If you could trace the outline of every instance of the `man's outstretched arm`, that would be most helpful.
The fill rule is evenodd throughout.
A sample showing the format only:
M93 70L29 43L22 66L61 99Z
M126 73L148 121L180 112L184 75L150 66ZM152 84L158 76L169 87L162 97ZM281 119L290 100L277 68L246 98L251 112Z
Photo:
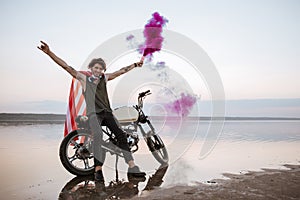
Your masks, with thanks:
M143 61L139 61L141 62L133 63L133 64L126 67L124 67L119 70L112 73L108 73L108 81L111 80L112 80L117 77L125 73L126 73L136 67L141 67L143 65Z
M57 56L50 50L49 46L45 42L41 41L41 46L38 46L38 50L39 49L49 56L51 59L65 70L71 75L75 78L79 80L85 80L83 76L85 76L84 75L77 71L73 68L69 66L66 62Z

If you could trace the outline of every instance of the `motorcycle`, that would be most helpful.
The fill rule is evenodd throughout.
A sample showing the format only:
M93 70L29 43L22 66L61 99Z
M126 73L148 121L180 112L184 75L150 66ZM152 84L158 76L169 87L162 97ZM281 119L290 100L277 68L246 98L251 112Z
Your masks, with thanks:
M146 97L151 94L149 89L147 91L139 93L138 98L138 104L131 107L125 106L117 108L113 111L114 115L127 135L127 141L131 152L135 153L139 148L138 144L139 140L138 129L142 135L147 145L149 150L157 161L161 164L167 164L169 160L168 152L160 136L156 132L148 116L146 116L143 110L143 102ZM78 129L69 133L62 141L59 150L59 154L61 162L67 171L77 176L86 176L94 174L94 165L93 161L94 156L93 149L93 135L89 126L88 117L86 116L78 116L76 119ZM102 125L102 129L104 137L102 144L103 154L108 152L118 157L123 157L122 151L118 146L118 142L112 132L106 127Z

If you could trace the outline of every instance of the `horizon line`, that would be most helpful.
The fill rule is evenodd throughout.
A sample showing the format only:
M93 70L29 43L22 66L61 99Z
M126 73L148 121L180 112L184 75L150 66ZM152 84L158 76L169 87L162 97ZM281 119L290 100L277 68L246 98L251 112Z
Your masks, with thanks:
M273 120L300 120L300 117L286 117L282 116L272 117L264 116L266 117L258 116L216 116L215 117L209 116L187 116L185 117L173 115L169 116L161 116L157 115L151 116L149 114L149 117L160 118L166 117L171 118L186 118L211 119L217 119L224 118L225 120L228 119L249 119L266 120L268 119ZM64 116L67 114L57 113L29 113L22 112L24 113L8 112L2 112L4 113L0 113L0 116L7 115L53 115ZM1 118L0 121L2 120Z

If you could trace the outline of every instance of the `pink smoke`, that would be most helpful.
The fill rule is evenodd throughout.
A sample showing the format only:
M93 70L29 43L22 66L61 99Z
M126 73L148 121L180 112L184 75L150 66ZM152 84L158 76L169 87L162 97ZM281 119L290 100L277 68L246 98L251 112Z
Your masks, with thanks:
M143 32L144 33L145 41L144 45L141 45L139 48L140 53L143 53L143 57L144 57L149 55L151 59L153 53L161 50L163 41L164 39L161 35L162 31L163 31L162 27L169 21L157 12L156 12L152 14L152 17L145 26L145 28Z
M196 102L196 97L189 94L181 93L181 97L172 102L165 104L165 107L168 112L174 113L180 116L184 117L188 116L188 115Z

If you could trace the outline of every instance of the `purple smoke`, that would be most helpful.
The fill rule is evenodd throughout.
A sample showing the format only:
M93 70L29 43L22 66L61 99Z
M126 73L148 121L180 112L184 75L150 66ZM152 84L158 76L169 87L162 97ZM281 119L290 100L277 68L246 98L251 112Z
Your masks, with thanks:
M151 57L154 52L159 51L161 50L163 41L164 39L161 35L162 31L163 31L162 27L169 21L157 12L156 12L152 14L152 17L145 26L144 32L145 41L144 45L141 45L139 49L140 53L143 53L143 56L145 56L149 55L151 59Z
M126 39L127 41L131 41L134 37L135 36L131 34L127 36Z
M162 70L167 68L166 63L164 61L160 61L156 63L157 64L151 65L149 67L149 69L153 71Z
M181 93L181 97L172 102L165 104L165 107L167 111L178 115L184 117L188 116L188 115L196 102L196 97L189 94L187 94Z

